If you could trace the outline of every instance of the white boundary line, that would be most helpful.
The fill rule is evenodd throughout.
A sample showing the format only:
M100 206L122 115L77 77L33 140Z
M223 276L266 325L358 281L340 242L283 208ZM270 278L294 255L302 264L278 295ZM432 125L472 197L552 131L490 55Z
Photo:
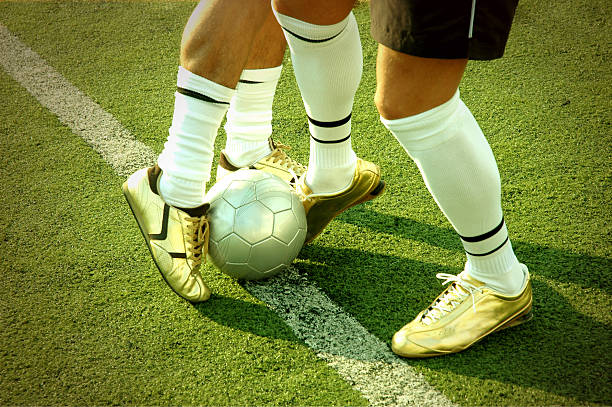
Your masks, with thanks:
M371 334L355 319L346 313L313 283L292 268L280 276L263 282L245 284L245 288L253 295L263 301L282 318L298 337L310 347L374 406L447 406L452 405L446 397L427 383L407 362L395 356L389 349L387 345ZM138 169L153 164L157 157L151 149L137 140L109 113L69 82L37 54L15 37L4 25L0 24L0 63L6 71L43 105L57 116L59 120L87 142L120 176L127 176Z

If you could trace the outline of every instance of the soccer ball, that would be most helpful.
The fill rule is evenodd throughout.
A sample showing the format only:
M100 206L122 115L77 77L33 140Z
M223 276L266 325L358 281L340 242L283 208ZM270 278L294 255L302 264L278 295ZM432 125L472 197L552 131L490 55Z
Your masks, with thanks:
M295 258L303 246L306 235L306 217L303 205L293 189L279 177L262 171L250 169L242 169L225 176L207 192L205 200L211 204L207 215L210 227L210 235L208 257L212 264L228 275L238 279L255 280L271 277L286 268Z

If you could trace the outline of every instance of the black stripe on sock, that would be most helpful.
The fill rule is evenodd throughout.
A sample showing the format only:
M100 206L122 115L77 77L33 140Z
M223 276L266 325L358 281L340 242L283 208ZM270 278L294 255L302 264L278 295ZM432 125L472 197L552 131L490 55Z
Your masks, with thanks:
M348 113L350 114L346 117L340 120L328 122L320 121L314 119L309 116L307 116L309 121L314 125L319 127L328 128L338 127L345 124L351 120L352 113Z
M351 137L351 134L349 134L349 135L341 139L337 140L322 140L318 139L311 135L311 138L316 142L324 144L330 144L339 143L343 142L347 140Z
M218 104L229 104L229 102L219 101L212 98L206 95L185 88L179 87L177 87L177 92L187 96L190 97L206 102Z
M295 37L306 42L315 43L320 43L328 41L336 37L341 34L343 30L341 31L337 34L331 37L324 39L312 39L304 37L293 32L283 27L282 28L283 30Z
M471 237L463 236L460 235L460 237L463 241L468 242L479 242L487 239L493 236L501 230L504 224L504 218L502 217L501 223L496 227L492 230L481 235Z
M253 81L244 79L240 79L239 81L240 83L251 84L260 84L265 82L259 81Z
M495 252L502 248L509 240L509 236L508 238L507 236L503 243L496 248L488 252L480 254L477 254L466 251L467 254L474 256L478 256L478 257L482 256L486 256Z

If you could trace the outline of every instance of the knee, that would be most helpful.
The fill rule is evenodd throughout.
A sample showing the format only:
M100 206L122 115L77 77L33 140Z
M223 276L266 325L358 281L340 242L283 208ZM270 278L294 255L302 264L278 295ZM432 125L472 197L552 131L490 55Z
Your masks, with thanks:
M374 102L380 116L385 119L390 120L398 119L406 116L405 112L401 111L397 103L393 103L391 99L388 94L383 91L380 86L377 86L376 91L374 97Z
M351 11L356 0L336 0L332 2L321 0L272 0L272 6L278 13L298 19L316 25L331 25L343 20Z
M186 69L192 72L196 69L198 65L197 60L197 47L191 46L189 40L185 40L181 45L180 50L180 65Z

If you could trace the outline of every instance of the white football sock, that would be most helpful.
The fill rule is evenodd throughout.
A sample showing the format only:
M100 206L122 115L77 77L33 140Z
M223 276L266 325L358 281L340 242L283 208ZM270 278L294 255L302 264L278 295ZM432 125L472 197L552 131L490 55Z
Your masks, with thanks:
M363 65L360 39L356 21L352 12L343 20L336 24L321 26L307 23L279 13L275 11L276 16L284 32L290 49L295 75L309 119L309 127L311 135L309 164L306 176L306 183L314 193L331 193L340 191L349 186L353 179L357 159L351 145L351 115L354 96L360 81Z
M158 164L163 171L159 183L159 190L164 201L170 205L181 208L191 208L203 205L206 183L209 179L214 153L214 141L235 90L223 86L190 72L180 66L177 78L177 88L172 125L169 130L169 136L158 159Z
M231 163L238 167L251 165L267 155L271 152L268 140L272 133L272 108L275 92L282 70L282 65L277 67L260 69L244 70L242 74L234 96L231 101L227 116L227 121L224 127L227 134L227 138L224 152Z
M449 101L428 111L412 116L395 120L387 120L381 117L381 121L393 134L419 167L427 187L438 205L460 236L468 257L466 269L472 277L503 293L510 295L516 294L522 288L524 275L510 243L501 208L501 187L498 169L491 149L479 126L469 110L461 100L458 91Z

